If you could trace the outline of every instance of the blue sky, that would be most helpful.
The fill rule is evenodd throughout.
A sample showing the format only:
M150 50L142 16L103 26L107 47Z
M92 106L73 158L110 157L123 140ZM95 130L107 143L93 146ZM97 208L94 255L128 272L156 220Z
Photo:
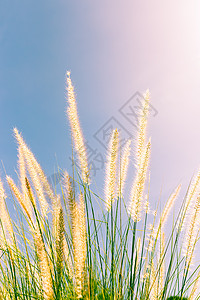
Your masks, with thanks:
M18 128L42 165L48 176L53 173L56 166L56 158L62 168L70 169L70 150L69 128L65 113L66 106L65 93L65 72L69 69L76 89L79 113L85 136L92 146L101 153L105 153L104 149L92 136L112 115L128 130L134 135L134 127L118 113L121 106L137 91L144 92L148 87L151 93L153 106L158 110L158 116L150 118L149 132L152 137L152 153L151 166L153 199L157 199L162 186L166 196L182 181L186 189L186 184L199 165L200 157L199 127L200 93L200 26L199 15L200 9L198 1L121 1L71 1L65 0L49 1L4 1L0 0L0 131L1 139L0 156L8 174L14 176L17 165L17 153L12 131L14 125ZM96 180L102 180L104 170L100 170ZM132 166L131 174L135 171Z

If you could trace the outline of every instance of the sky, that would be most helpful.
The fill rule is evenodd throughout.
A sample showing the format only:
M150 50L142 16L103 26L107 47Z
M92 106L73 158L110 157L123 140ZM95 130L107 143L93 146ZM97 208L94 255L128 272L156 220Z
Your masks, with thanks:
M169 195L179 183L183 183L183 196L186 191L188 182L200 165L200 143L199 139L200 117L200 5L199 1L172 1L150 0L134 1L128 0L92 1L44 0L38 1L26 0L0 0L0 141L1 177L4 177L4 167L7 173L16 179L17 159L17 151L12 128L17 127L32 150L48 176L52 176L58 164L62 169L71 170L71 147L69 125L66 115L65 76L67 70L71 70L71 76L76 91L79 115L84 134L89 146L101 157L105 155L105 147L98 140L105 126L118 124L125 135L135 136L135 121L128 119L122 113L130 99L137 104L137 93L141 94L150 88L152 108L148 135L152 137L151 172L151 184L152 202L156 204L162 188L163 204ZM104 184L104 165L102 161L93 161L98 169L94 175L102 193ZM134 173L134 166L132 162L128 181L130 182Z

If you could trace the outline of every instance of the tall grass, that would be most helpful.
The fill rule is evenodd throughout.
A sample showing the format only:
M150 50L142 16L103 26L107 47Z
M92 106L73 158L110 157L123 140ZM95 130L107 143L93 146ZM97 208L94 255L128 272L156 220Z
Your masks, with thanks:
M149 168L151 141L147 136L147 121L150 99L149 90L144 95L144 102L135 144L132 140L127 141L121 154L119 147L119 133L117 129L113 130L107 155L107 164L105 172L104 196L97 195L93 189L87 159L86 149L77 111L77 105L69 71L67 77L67 100L68 104L67 113L71 130L73 152L77 153L80 172L73 165L72 176L66 171L60 173L61 181L59 192L53 189L40 165L16 128L14 130L18 146L18 184L9 176L5 176L11 193L8 199L5 190L5 182L0 181L0 299L96 299L100 300L131 299L199 299L198 289L200 273L199 266L192 266L195 250L199 235L200 201L200 170L189 186L178 213L174 215L171 225L168 218L173 211L174 204L179 195L181 184L169 196L160 215L158 209L151 215L150 182ZM130 194L125 188L131 151L134 147L135 176L132 180L132 185ZM12 201L15 208L17 219L13 221L7 209L7 201Z

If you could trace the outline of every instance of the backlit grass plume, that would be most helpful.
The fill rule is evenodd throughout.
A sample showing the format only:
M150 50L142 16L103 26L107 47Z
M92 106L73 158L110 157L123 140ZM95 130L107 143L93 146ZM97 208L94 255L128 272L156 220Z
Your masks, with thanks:
M45 217L47 213L48 208L48 204L46 199L44 190L37 167L35 162L36 160L33 154L27 146L24 141L22 137L16 128L14 128L14 130L15 136L19 145L19 147L21 147L20 151L21 151L26 161L27 167L37 195L41 208L43 216Z
M58 297L61 283L63 271L64 263L63 265L64 259L64 236L65 232L64 217L63 209L61 208L60 208L58 220L58 226L56 238L56 269L58 285L57 297Z
M3 225L3 230L6 231L10 239L12 237L13 231L13 227L11 222L10 217L5 204L5 200L7 197L4 189L3 184L0 177L0 216L1 222L0 226L1 238L2 240L2 227Z
M88 183L89 183L89 172L87 160L86 148L84 142L84 140L81 128L79 121L76 102L74 90L74 88L72 84L70 76L70 72L67 72L67 78L66 76L67 86L67 98L68 102L67 113L69 120L74 144L78 157L80 169L81 169L82 177L83 182Z
M14 132L18 145L18 175L7 176L7 189L0 178L0 300L33 300L69 300L155 300L184 299L196 300L200 298L199 280L200 276L200 264L194 259L195 247L199 245L200 195L200 170L192 181L181 204L177 201L180 197L181 184L177 186L166 202L164 207L161 202L162 198L156 199L156 192L151 192L149 167L151 147L151 140L147 135L147 117L149 113L150 101L149 90L144 94L137 133L134 137L135 145L134 157L135 167L129 174L128 169L132 144L131 140L126 141L121 154L118 128L112 131L106 160L105 179L103 183L98 179L97 183L102 185L103 189L100 195L90 182L86 150L78 116L74 88L68 71L67 76L67 109L72 137L72 153L74 148L78 157L78 169L73 163L71 174L58 168L61 181L50 184L42 168L16 128ZM125 189L125 182L132 184L130 192ZM135 170L135 177L130 176Z
M119 141L118 132L116 128L112 133L109 144L107 159L106 171L105 180L105 202L106 208L109 212L110 211L112 203L113 203L116 195L116 187L117 181L116 183L117 177L117 167L118 149L118 145Z
M200 196L198 196L196 200L195 204L191 212L191 217L188 224L187 229L185 236L183 247L185 251L185 255L188 266L189 267L192 261L194 253L194 249L196 241L196 240L198 237L199 226L200 222L199 223L200 215Z
M150 138L146 145L146 136L147 120L149 107L150 95L148 89L144 95L144 100L142 104L142 115L139 116L139 122L136 140L135 144L136 144L135 158L136 162L136 176L132 186L131 194L130 198L131 198L129 205L129 211L132 218L135 222L139 221L141 218L141 214L143 202L145 184L150 156L151 141Z
M192 180L192 181L189 187L185 202L185 207L183 216L182 221L180 225L180 229L183 231L187 231L188 223L190 223L192 211L194 206L195 206L195 203L197 196L200 192L200 168L197 173Z
M83 196L84 195L80 194L79 199L79 203L75 202L73 221L73 228L72 226L73 233L74 257L75 267L76 289L78 298L82 298L82 294L83 290L85 265L86 253L86 231L85 218L85 214Z
M179 185L172 194L169 198L165 206L161 215L159 224L161 227L165 227L164 226L167 220L167 218L169 214L172 209L175 202L180 192L181 186L181 184L179 184Z
M16 185L13 180L10 176L6 176L7 181L10 187L10 188L14 194L19 203L22 207L26 213L30 220L31 221L32 221L32 217L31 212L33 211L29 212L27 205L26 207L26 201L25 203L24 198Z
M36 250L38 257L39 261L40 273L42 287L44 298L45 299L49 300L53 300L54 299L53 294L53 290L52 279L51 275L50 264L45 247L43 239L40 232L39 228L37 228L35 234L35 240Z
M142 111L141 115L139 115L138 119L139 121L137 134L136 141L136 148L135 155L136 161L136 165L139 169L139 167L142 161L143 151L145 146L146 140L146 134L148 117L149 109L150 97L150 93L148 89L144 94L143 98L144 97L143 101L142 106L141 112Z
M18 148L18 163L19 175L21 184L21 188L24 205L25 205L27 210L29 214L31 219L33 219L33 213L32 206L30 200L28 196L26 184L26 180L25 179L27 176L26 168L25 163L25 159L23 153L22 147L20 145Z
M85 269L86 251L87 253L86 246L86 227L85 212L83 195L82 192L79 196L79 202L75 201L75 197L71 180L67 172L65 172L64 180L65 186L66 195L68 199L68 204L70 213L71 225L72 234L73 254L74 261L75 277L75 284L77 297L80 298L82 297L83 287L85 275L84 276Z
M141 154L141 162L139 167L137 171L136 177L133 183L131 194L131 198L129 206L129 211L132 218L135 222L141 220L141 214L143 202L145 183L149 161L150 155L151 142L149 139L149 141Z
M118 191L118 196L122 196L123 194L125 183L128 171L129 159L131 149L130 144L131 146L131 140L128 140L125 145L123 149L122 158L121 156L120 165L120 172L119 176Z

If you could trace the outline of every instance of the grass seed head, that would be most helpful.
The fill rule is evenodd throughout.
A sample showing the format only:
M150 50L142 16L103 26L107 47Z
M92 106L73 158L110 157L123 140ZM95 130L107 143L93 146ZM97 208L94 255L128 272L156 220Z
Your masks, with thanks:
M105 203L107 211L110 211L112 205L114 201L116 194L116 183L117 167L118 147L119 139L119 135L117 129L114 129L112 133L110 140L108 152L106 169L105 184Z
M123 151L120 163L120 172L119 176L118 191L118 195L119 197L123 195L124 187L126 180L128 170L129 160L130 153L131 149L130 147L131 143L131 140L128 140L125 145Z
M4 228L4 232L6 229L6 231L9 235L10 238L13 234L13 227L11 222L10 217L5 204L5 200L7 196L6 195L1 178L0 179L0 217L2 224ZM1 224L0 226L0 232L2 231Z
M70 72L67 72L67 79L66 77L67 85L67 97L68 103L67 114L68 116L71 129L73 140L74 145L78 156L79 164L81 171L82 175L82 179L84 183L90 183L89 176L89 171L88 167L86 149L82 132L79 120L77 109L76 101L75 97L74 88L71 81Z
M133 183L131 194L131 198L129 206L129 212L132 218L135 222L140 221L143 201L143 195L145 186L145 182L147 174L148 167L150 155L151 142L150 139L146 146L143 150L141 163L136 175L135 179Z
M14 128L15 137L16 137L18 143L21 148L21 150L26 161L28 170L37 195L38 199L41 209L44 218L46 216L49 206L48 204L45 196L43 184L39 173L38 171L38 167L39 165L36 160L33 154L26 144L16 128Z
M52 279L51 275L50 264L48 260L47 253L45 249L45 246L39 229L36 229L35 236L35 241L36 249L39 261L40 270L40 274L42 283L42 287L44 295L44 299L49 300L53 300L53 294Z

